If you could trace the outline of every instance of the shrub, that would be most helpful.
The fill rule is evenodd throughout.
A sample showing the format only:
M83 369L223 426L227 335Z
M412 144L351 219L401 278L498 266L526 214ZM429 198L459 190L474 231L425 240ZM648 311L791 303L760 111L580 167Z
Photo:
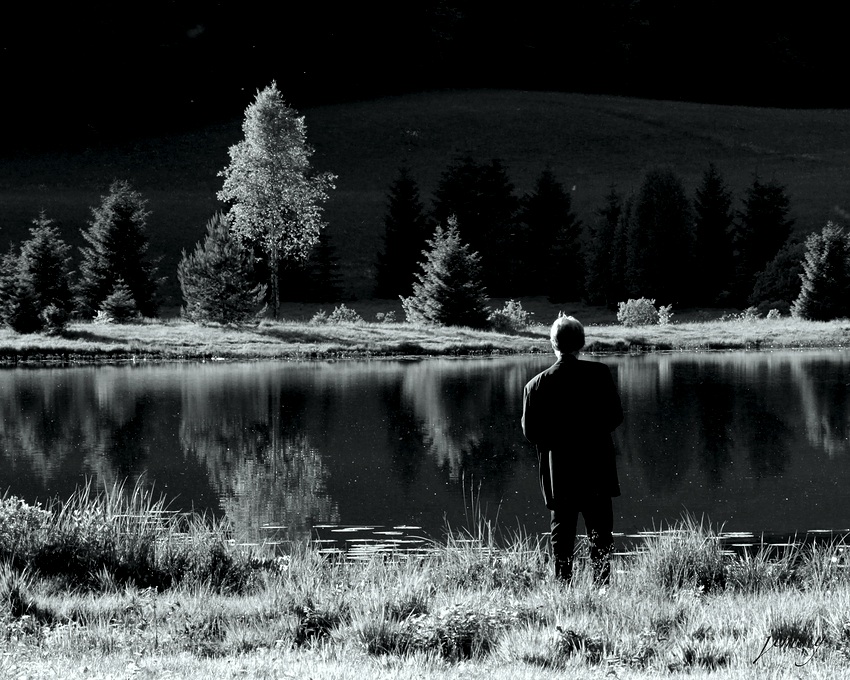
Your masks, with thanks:
M752 323L756 321L760 318L760 312L758 308L754 306L752 306L739 313L728 313L721 316L721 321L741 321L747 323Z
M49 335L59 335L63 332L67 325L69 317L68 312L64 309L62 309L53 304L50 304L40 312L39 317L42 323L42 328L45 333Z
M638 299L630 299L626 302L619 302L618 307L617 318L620 323L625 326L653 325L659 323L659 311L655 308L655 299L640 298Z
M387 312L376 312L376 321L383 323L396 323L396 318L394 310Z
M527 329L531 323L531 317L533 313L525 311L522 307L521 302L512 300L508 300L502 309L492 311L488 317L488 321L492 329L497 332L504 333L520 332Z
M363 323L364 320L360 314L354 310L349 308L342 302L339 306L335 307L333 311L327 318L327 322L332 324L347 323Z
M658 309L658 325L666 325L670 324L673 316L672 308L672 304L665 306L660 306Z

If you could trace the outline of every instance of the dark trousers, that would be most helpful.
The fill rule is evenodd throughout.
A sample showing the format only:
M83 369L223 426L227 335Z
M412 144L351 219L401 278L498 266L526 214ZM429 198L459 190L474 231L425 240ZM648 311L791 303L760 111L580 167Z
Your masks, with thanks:
M576 532L579 513L583 516L591 546L591 560L595 584L606 585L610 582L610 559L613 543L613 510L611 497L605 496L595 496L552 510L551 515L551 542L555 566L555 574L558 579L566 581L571 580L574 557Z

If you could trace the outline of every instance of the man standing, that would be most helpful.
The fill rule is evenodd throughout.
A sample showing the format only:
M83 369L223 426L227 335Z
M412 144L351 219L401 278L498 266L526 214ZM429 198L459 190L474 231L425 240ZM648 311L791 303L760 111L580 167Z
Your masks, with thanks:
M567 581L571 578L578 514L582 513L591 543L591 557L595 583L606 586L610 578L610 555L613 543L613 518L612 497L620 495L612 432L624 421L621 402L609 369L605 364L577 359L585 341L584 327L575 318L561 314L551 326L550 338L557 360L552 366L529 381L524 389L522 424L524 436L537 447L541 486L546 506L551 512L551 541L557 578Z

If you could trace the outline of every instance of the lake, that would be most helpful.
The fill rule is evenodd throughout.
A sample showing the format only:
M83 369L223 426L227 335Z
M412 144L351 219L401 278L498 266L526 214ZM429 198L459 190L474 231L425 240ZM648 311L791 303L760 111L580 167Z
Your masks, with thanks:
M171 508L211 512L229 518L245 541L313 537L338 545L415 544L424 536L440 538L447 528L469 527L476 511L509 531L546 532L549 523L538 486L535 453L520 431L522 385L551 362L552 357L523 357L292 363L283 362L170 364L0 370L0 487L30 502L68 494L91 478L97 487L141 478L172 500ZM605 361L616 377L627 418L615 435L623 496L615 500L615 530L625 538L665 526L689 512L729 531L776 540L822 531L850 531L850 353L839 350L811 351L670 353L582 358Z

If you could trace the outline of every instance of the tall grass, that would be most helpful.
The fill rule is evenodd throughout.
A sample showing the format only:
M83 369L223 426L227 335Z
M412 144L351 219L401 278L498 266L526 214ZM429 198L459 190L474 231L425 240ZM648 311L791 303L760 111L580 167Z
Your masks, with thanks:
M96 492L86 486L67 502L53 501L43 509L6 496L2 501L0 560L0 641L15 641L17 654L111 658L142 660L165 659L176 668L178 659L242 659L257 678L269 674L265 663L329 664L335 676L407 677L405 668L436 676L464 668L496 678L616 675L631 678L724 672L723 677L752 677L806 661L808 677L839 677L850 659L850 584L843 540L803 544L779 550L766 545L735 553L726 548L721 530L690 516L649 536L637 554L616 557L610 587L603 593L593 585L585 540L580 543L575 579L568 586L553 579L546 539L517 532L501 532L472 499L468 526L451 531L427 551L375 555L366 560L325 555L300 542L275 559L244 553L229 541L226 525L171 513L164 502L139 486Z
M144 588L164 589L183 582L205 583L217 591L240 592L251 586L251 559L241 559L229 548L229 530L226 524L207 517L170 511L163 497L157 497L139 481L131 490L120 484L96 492L89 482L65 500L54 499L44 507L30 505L12 496L5 496L0 503L0 561L17 570L28 570L40 576L55 579L66 587L105 590L129 584Z

